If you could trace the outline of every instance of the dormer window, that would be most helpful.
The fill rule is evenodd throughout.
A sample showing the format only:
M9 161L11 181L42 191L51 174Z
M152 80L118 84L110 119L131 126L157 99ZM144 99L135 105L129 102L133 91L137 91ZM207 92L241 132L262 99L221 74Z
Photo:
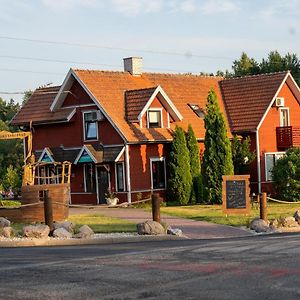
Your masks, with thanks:
M160 109L149 109L148 112L148 128L161 128L162 126L162 110Z
M198 117L203 119L205 117L205 113L203 109L198 106L200 105L188 103L188 105Z
M84 140L88 141L89 140L97 140L98 138L98 118L97 111L92 111L88 112L83 112L84 128Z

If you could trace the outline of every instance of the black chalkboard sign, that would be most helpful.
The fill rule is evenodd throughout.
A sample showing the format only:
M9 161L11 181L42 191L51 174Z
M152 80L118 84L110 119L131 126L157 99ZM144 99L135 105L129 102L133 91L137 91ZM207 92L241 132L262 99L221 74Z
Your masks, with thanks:
M229 209L242 209L246 208L246 189L245 180L227 180L226 183L226 208Z

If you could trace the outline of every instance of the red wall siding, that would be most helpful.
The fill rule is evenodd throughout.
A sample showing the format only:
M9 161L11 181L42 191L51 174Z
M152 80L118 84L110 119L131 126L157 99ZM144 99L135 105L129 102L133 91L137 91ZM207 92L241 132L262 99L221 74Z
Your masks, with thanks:
M261 171L262 175L261 179L263 183L265 180L265 152L279 152L277 148L276 135L276 127L280 126L280 121L279 108L274 106L273 106L264 120L260 128L259 133L260 150L261 166ZM287 84L284 85L279 93L278 97L283 97L285 100L285 107L289 107L290 121L290 125L300 127L300 106Z

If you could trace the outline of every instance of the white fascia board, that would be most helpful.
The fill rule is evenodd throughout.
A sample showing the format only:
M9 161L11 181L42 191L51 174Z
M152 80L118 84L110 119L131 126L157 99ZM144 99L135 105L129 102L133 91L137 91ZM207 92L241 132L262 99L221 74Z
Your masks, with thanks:
M165 102L170 110L170 114L171 114L175 121L181 121L183 118L179 111L177 110L175 106L167 95L163 90L161 86L159 85L155 90L150 98L138 116L138 120L141 120L142 117L148 109L155 98L160 92L162 99L159 100L165 100L161 102Z
M42 160L45 154L47 154L51 161L52 162L54 163L55 161L52 156L53 154L50 153L47 148L49 147L45 147L40 156L38 160L38 162L42 162Z
M118 162L121 157L125 151L125 146L124 146L118 155L115 160L115 162Z
M270 110L275 100L283 86L286 81L288 77L289 75L290 77L290 73L288 72L277 90L268 107L265 112L256 129L258 131L260 128L263 122Z
M289 75L287 79L287 83L292 90L300 105L300 89L298 85L295 81L293 77L290 73L289 71ZM288 81L288 78L291 82L291 87Z
M83 152L86 151L89 155L93 161L95 163L96 163L96 159L95 158L91 153L86 146L87 145L83 145L83 147L81 149L74 162L74 164L77 164Z
M67 74L63 82L63 83L60 88L57 95L56 96L51 106L50 107L51 112L56 111L54 110L61 106L62 103L66 96L66 93L63 93L68 85L71 85L73 82L70 83L71 77L73 73L73 71L74 70L70 69Z
M81 80L73 70L71 68L72 74L74 77L85 91L90 97L95 104L103 114L113 127L119 134L125 143L126 139L125 136L122 132L116 125L107 113L100 104L97 99L91 92L87 87Z
M76 112L76 108L74 108L71 112L67 118L68 123L69 122L75 114Z

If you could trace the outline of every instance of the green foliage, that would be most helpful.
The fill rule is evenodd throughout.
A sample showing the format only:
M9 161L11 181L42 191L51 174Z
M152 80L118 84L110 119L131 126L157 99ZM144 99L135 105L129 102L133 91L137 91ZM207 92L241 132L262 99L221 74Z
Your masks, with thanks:
M227 136L227 132L225 120L218 103L217 96L214 90L211 90L208 95L207 100L207 113L204 120L206 130L204 143L205 147L202 166L203 170L203 177L205 196L209 203L222 203L222 175L231 175L234 173L234 169L232 160L231 145Z
M187 149L185 134L182 128L176 126L174 134L173 141L171 147L171 151L169 157L169 163L168 165L169 169L168 192L168 197L170 201L178 201L183 205L187 204L190 198L192 187L192 178L190 170L190 160L188 148Z
M200 156L198 144L192 127L189 123L188 130L186 137L187 143L187 147L189 151L190 161L190 170L192 178L193 184L190 200L191 203L193 204L197 202L201 202L202 198L202 186L201 167Z
M272 172L273 182L274 180L274 186L277 192L278 196L281 200L292 201L299 201L300 197L300 148L294 148L287 151L285 156L277 160Z
M3 181L3 186L5 190L13 189L11 190L16 191L21 187L21 182L20 177L18 173L18 170L11 165L7 168Z
M239 60L235 60L232 65L233 73L227 73L225 77L237 77L247 75L251 75L260 74L290 70L298 85L300 84L300 61L295 53L288 53L283 56L277 51L271 51L266 59L263 58L260 63L256 62L253 58L249 58L246 53L243 52Z
M249 171L249 164L254 160L256 156L255 153L250 150L250 137L247 137L244 139L239 138L237 135L234 135L231 145L232 153L232 158L234 166L234 174L247 174Z
M23 162L23 147L22 140L18 139L12 139L10 140L0 140L0 182L3 182L7 170L10 165L14 166L21 179L22 168ZM17 130L8 124L15 114L16 114L20 107L19 104L14 102L14 99L7 102L0 98L0 131L4 130L13 132Z

